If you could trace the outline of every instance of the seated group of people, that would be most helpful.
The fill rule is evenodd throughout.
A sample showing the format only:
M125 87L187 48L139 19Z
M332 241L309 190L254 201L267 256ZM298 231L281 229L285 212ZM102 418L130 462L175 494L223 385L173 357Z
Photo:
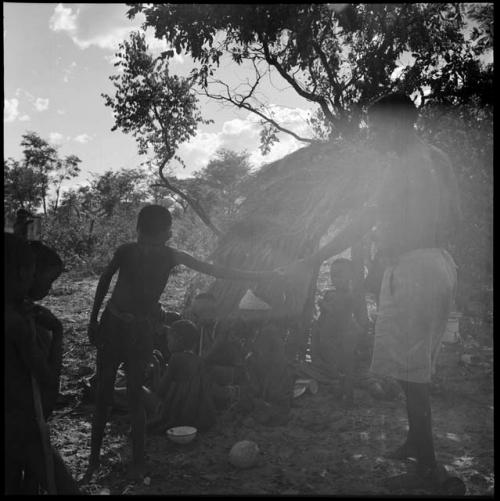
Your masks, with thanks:
M253 321L237 320L218 321L215 317L216 303L214 296L209 293L201 293L195 297L184 318L176 312L165 311L159 306L159 320L156 330L152 360L144 376L143 397L149 430L164 431L171 427L184 425L193 426L203 432L215 424L217 411L232 408L243 413L252 413L263 424L282 424L287 421L293 395L294 371L287 357L280 322L268 320ZM353 403L353 373L356 362L356 352L363 329L355 315L352 288L353 267L350 259L340 258L333 262L330 270L331 286L320 303L320 314L312 329L311 344L311 356L314 367L331 379L339 379L342 384L342 397L348 405ZM114 394L113 403L116 408L127 408L125 372L119 369ZM90 390L95 389L96 375L88 380Z
M238 413L245 414L255 411L255 417L262 423L277 424L286 422L293 394L293 373L285 355L284 344L279 326L272 322L246 322L242 319L219 322L214 318L215 298L209 293L197 294L184 318L178 313L160 309L154 337L153 356L144 375L142 394L148 429L153 432L162 432L173 426L192 426L203 432L215 425L217 412L231 408ZM125 371L119 369L113 396L113 407L126 410L127 404ZM85 380L86 395L93 401L97 384L96 374Z

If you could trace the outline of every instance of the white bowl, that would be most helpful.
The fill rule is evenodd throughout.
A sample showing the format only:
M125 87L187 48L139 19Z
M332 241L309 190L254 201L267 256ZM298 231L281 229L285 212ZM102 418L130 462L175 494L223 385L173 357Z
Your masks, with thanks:
M183 444L189 443L195 438L197 433L197 429L193 427L189 426L180 426L178 427L174 427L167 430L167 435L170 440L176 443Z

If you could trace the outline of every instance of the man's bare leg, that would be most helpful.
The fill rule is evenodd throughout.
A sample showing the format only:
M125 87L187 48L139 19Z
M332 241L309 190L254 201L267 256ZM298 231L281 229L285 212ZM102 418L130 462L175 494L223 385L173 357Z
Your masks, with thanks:
M133 478L142 478L146 472L145 453L145 440L146 418L143 397L143 372L141 363L136 361L128 361L126 365L127 385L127 393L128 397L132 431L131 435L132 441L132 464L130 468L130 473Z
M417 439L415 435L416 427L414 413L411 409L408 396L408 381L397 380L404 391L405 395L408 419L408 425L409 427L407 437L404 443L395 450L385 456L390 459L403 460L411 457L416 459L417 455Z
M109 418L113 395L115 380L118 364L108 364L104 361L98 361L97 381L96 404L92 422L91 441L91 449L88 467L81 481L85 483L91 479L94 472L99 468L100 462L100 453L106 424Z

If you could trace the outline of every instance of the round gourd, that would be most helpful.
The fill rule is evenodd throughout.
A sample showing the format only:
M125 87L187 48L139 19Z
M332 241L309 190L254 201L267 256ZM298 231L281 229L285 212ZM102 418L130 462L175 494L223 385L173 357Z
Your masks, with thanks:
M232 465L238 468L249 468L255 465L258 457L259 451L257 444L252 441L244 440L236 443L231 449L229 456L229 460Z

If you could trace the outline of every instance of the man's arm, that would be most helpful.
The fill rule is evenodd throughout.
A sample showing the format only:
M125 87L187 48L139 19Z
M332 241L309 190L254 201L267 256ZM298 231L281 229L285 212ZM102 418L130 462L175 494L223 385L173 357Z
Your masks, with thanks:
M51 387L57 378L49 365L46 355L36 341L36 330L33 318L31 312L25 314L25 318L17 317L7 324L8 335L11 336L25 366L29 369L40 384L46 387Z
M97 286L90 318L90 323L96 323L100 309L108 291L113 275L115 274L119 267L118 261L115 256L108 265L101 275Z
M268 280L276 277L275 273L271 271L251 271L229 268L201 261L182 251L175 251L176 264L182 264L196 271L219 278L225 279L242 280L257 281Z

